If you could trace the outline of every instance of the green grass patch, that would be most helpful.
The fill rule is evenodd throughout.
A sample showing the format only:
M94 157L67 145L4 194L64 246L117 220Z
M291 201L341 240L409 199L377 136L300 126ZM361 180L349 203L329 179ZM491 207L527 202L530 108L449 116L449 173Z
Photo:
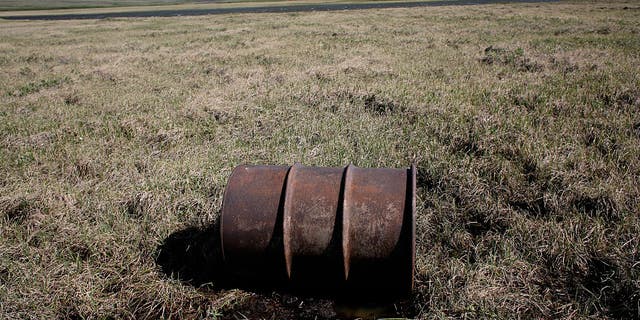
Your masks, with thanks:
M33 93L35 93L41 90L58 86L65 82L69 80L68 76L63 78L43 79L39 81L35 82L30 82L22 86L21 86L14 90L7 91L7 95L12 96L21 97Z

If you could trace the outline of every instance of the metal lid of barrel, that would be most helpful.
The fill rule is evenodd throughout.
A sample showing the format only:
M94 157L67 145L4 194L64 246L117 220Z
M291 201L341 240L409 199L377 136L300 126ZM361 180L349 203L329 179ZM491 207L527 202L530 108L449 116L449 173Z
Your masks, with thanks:
M224 195L220 230L223 256L226 264L237 272L265 276L285 274L292 285L312 287L332 287L353 290L383 289L390 292L407 293L413 289L413 272L415 261L415 209L416 169L360 168L350 165L345 168L308 167L297 164L291 167L275 166L238 166L231 175Z

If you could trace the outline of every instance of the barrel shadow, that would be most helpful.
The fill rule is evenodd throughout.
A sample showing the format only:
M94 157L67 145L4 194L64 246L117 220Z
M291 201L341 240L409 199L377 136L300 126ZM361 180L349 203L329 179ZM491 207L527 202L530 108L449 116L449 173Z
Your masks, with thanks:
M344 318L367 318L397 316L411 317L411 313L408 300L386 295L384 291L358 294L343 294L340 290L306 287L302 285L292 285L286 282L267 277L254 277L240 276L225 267L222 256L219 231L220 222L204 227L189 227L175 232L168 236L157 248L156 263L163 274L170 278L178 280L184 284L207 290L241 289L256 294L254 297L228 310L223 310L223 314L233 317L236 313L244 315L252 314L257 317L268 316L261 313L265 304L271 305L268 309L290 318L316 318L321 319Z
M157 248L156 263L159 267L162 273L171 278L179 280L187 284L198 287L202 286L208 283L216 283L223 278L222 273L224 273L221 253L220 248L220 240L217 231L219 227L219 222L205 228L191 227L181 230L176 231L167 237Z
M223 289L230 289L239 288L254 291L262 291L277 285L272 279L258 276L253 277L249 275L242 276L225 266L222 253L220 237L220 223L218 219L214 224L204 227L189 227L175 232L168 236L157 248L156 263L159 267L161 272L170 278L179 280L185 284L197 287L213 287Z

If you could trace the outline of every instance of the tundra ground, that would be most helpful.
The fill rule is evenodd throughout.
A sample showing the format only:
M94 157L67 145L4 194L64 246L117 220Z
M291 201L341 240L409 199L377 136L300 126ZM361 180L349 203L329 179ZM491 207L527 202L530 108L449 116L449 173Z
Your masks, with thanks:
M193 17L64 21L0 21L0 317L9 318L326 318L345 317L346 312L325 297L304 297L289 293L222 288L204 279L192 253L213 236L208 231L218 218L225 181L234 166L242 163L334 166L407 167L412 161L418 165L417 257L416 290L410 299L391 306L393 313L416 318L639 318L640 294L640 5L636 2L579 2L544 3L283 14L246 14Z

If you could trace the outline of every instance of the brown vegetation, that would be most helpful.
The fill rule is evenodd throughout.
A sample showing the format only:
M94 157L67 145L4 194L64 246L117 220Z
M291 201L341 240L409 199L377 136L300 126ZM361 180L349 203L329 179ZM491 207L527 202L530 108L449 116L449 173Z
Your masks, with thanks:
M368 313L323 297L307 297L279 291L234 289L202 276L216 265L205 249L218 214L227 177L235 164L246 163L339 166L403 167L415 160L419 169L417 288L411 299L387 306L384 311L417 318L449 317L458 318L638 318L640 298L640 37L640 17L635 3L563 2L559 3L423 8L287 14L263 14L57 22L0 21L0 318L325 318Z

